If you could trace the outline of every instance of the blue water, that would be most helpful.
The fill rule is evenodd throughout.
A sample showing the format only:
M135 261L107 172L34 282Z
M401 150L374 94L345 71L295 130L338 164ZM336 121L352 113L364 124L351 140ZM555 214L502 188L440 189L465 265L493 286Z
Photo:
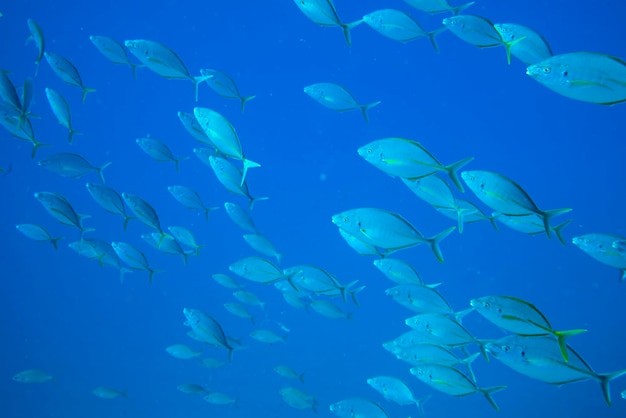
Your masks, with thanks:
M0 63L17 86L34 74L35 46L23 44L28 34L26 18L34 18L44 30L47 50L68 57L78 68L86 86L98 89L81 104L79 89L63 83L43 60L34 82L33 125L38 140L54 145L41 149L32 161L30 145L0 132L0 167L13 166L10 174L0 177L0 251L2 287L0 294L0 417L305 417L313 414L288 407L277 392L287 384L317 396L320 416L333 416L327 405L348 397L364 397L380 403L392 417L419 416L415 408L388 403L365 382L368 377L390 374L406 381L416 396L434 395L425 405L426 417L474 416L479 417L626 417L625 378L612 382L613 407L606 406L596 381L556 387L520 375L494 360L477 359L474 368L479 386L507 385L508 389L493 395L502 412L496 413L480 394L457 399L435 391L412 377L407 367L380 346L408 329L402 322L413 314L387 298L383 290L394 285L372 266L373 259L359 256L345 244L329 217L354 207L378 207L400 213L428 236L455 224L407 191L405 186L360 159L355 149L375 139L397 135L418 140L445 164L475 156L468 168L498 171L520 183L542 208L572 207L571 224L563 231L566 238L596 231L626 235L623 210L626 175L623 169L625 104L607 107L565 99L528 78L519 60L507 65L503 48L480 50L445 32L438 37L441 53L435 53L426 38L403 45L383 37L363 24L352 31L353 47L347 47L339 28L323 28L309 21L291 1L205 1L182 6L177 2L23 1L4 4L0 21ZM589 332L571 339L572 346L599 372L626 369L626 284L618 283L619 271L598 263L571 244L563 247L557 241L478 223L448 237L441 245L446 261L441 265L424 245L395 254L414 265L426 282L443 282L439 289L457 311L469 307L469 299L491 294L513 295L536 304L557 329L587 328ZM227 117L236 128L247 156L263 166L248 172L251 194L271 198L257 204L252 214L257 226L284 254L282 267L305 263L319 265L345 282L356 280L367 288L359 295L361 308L339 303L343 310L355 311L350 321L336 321L289 307L272 286L244 283L268 303L265 312L251 307L260 326L280 332L279 322L291 330L284 344L264 345L247 336L254 328L249 321L233 317L221 305L234 298L210 278L213 273L228 273L228 264L253 253L223 209L212 213L208 224L200 213L187 210L171 197L165 186L179 184L195 188L209 206L233 201L245 206L246 200L228 193L191 151L197 144L180 125L177 111L191 112L195 105L212 108ZM544 1L508 2L480 0L467 11L496 21L521 23L542 32L555 53L594 51L626 58L626 9L621 2ZM180 258L159 253L140 239L150 229L134 220L123 233L121 218L104 212L91 198L83 184L99 181L94 173L80 179L64 178L38 167L36 161L54 152L78 152L96 165L113 162L105 171L107 186L143 197L157 209L162 225L188 226L205 249L185 267ZM241 114L238 101L221 98L204 85L195 104L191 82L164 79L142 67L134 80L129 67L111 64L89 41L89 35L160 41L175 50L195 76L201 68L216 68L234 77L243 95L258 95ZM78 231L56 222L33 197L40 190L64 194L79 213L92 215L84 224L97 230L87 235L109 241L127 241L140 247L159 272L150 286L146 272L133 272L120 284L117 271L77 255L66 244L79 238ZM205 347L187 337L182 307L200 308L217 318L228 335L241 338L247 349L235 351L233 363L217 370L170 357L164 347L181 342L225 361L226 350ZM324 81L344 84L361 102L383 101L370 111L369 126L358 112L337 113L314 102L301 91L305 85ZM429 16L399 1L335 2L342 20L352 21L377 8L399 8L410 13L428 29L436 29L445 15ZM46 102L45 87L59 90L70 103L75 129L84 133L70 145ZM153 162L134 142L147 134L168 143L176 155L188 156L177 174L173 164ZM175 389L182 383L197 383L238 398L237 406L215 406ZM19 223L38 223L63 239L57 252L51 245L28 240L14 228ZM53 383L26 386L10 379L24 369L43 369L56 377ZM504 333L474 313L464 323L479 338L499 338ZM97 385L127 389L128 399L101 400L90 393ZM305 372L305 385L279 377L272 369L280 363ZM478 202L469 191L462 197Z

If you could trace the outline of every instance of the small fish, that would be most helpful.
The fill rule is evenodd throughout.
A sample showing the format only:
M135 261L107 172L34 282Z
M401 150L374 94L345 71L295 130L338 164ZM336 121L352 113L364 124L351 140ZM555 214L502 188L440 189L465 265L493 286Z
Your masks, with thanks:
M193 248L196 257L199 256L199 250L204 246L196 244L195 238L192 232L188 229L183 227L177 226L169 226L168 228L169 232L173 235L175 239L185 246Z
M188 157L182 157L176 158L169 147L161 141L151 138L137 138L136 142L141 149L149 156L158 162L166 162L171 161L175 163L176 171L179 172L179 163L184 160L188 159Z
M408 4L418 10L420 10L430 14L435 14L447 12L451 12L453 15L457 15L461 12L475 3L476 2L468 2L455 7L451 6L448 0L403 0Z
M131 244L123 242L112 242L111 245L118 257L133 270L146 270L149 274L149 282L152 283L153 277L154 274L161 271L153 269L149 264L145 256L141 251Z
M236 403L236 399L226 394L216 392L212 392L204 396L204 400L212 404L219 405L227 405Z
M548 43L542 35L535 31L525 26L511 23L503 23L501 24L494 24L494 27L499 33L505 43L505 47L509 49L507 53L517 58L528 66L537 63L546 59L553 55L552 51Z
M191 75L183 62L175 52L163 44L154 41L146 40L126 40L124 44L134 56L148 68L157 74L165 78L172 79L188 79L194 84L195 100L198 101L198 85L202 82L213 76L199 76L195 77Z
M386 259L375 260L373 263L388 279L398 284L402 284L425 285L419 274L410 264L401 260L393 258L384 258Z
M81 88L82 92L81 102L84 103L87 95L89 93L95 92L95 89L85 87L78 71L74 65L70 61L63 57L54 53L44 52L44 56L52 69L63 82Z
M270 284L280 280L286 279L291 283L291 278L283 273L283 271L267 259L259 257L247 257L234 262L229 267L230 271L248 280L264 284ZM292 284L293 288L297 290L296 286Z
M0 108L0 124L14 137L21 140L29 142L33 145L31 153L31 158L35 159L36 153L40 146L49 146L50 144L41 143L36 140L32 125L29 119L25 119L22 121L13 115L7 113Z
M260 342L268 344L273 344L278 342L285 343L284 336L280 336L276 334L272 331L264 329L259 329L250 333L250 337Z
M248 213L242 208L238 205L234 203L229 202L225 202L224 206L227 213L233 222L243 229L254 233L258 233L254 222Z
M386 290L385 294L393 300L403 306L417 313L438 313L452 316L460 323L462 318L473 310L468 310L455 312L447 300L436 290L427 286L411 284L402 284Z
M385 37L401 42L409 42L424 37L428 37L435 51L439 53L439 47L434 37L447 29L445 26L436 30L428 32L424 30L420 24L407 13L394 9L385 9L372 12L363 17L363 21L369 26Z
M60 237L55 238L50 235L45 228L39 225L35 224L18 224L15 228L19 231L25 236L35 241L42 242L49 242L54 246L55 250L58 249L58 241L64 238Z
M120 259L110 243L96 238L82 238L81 240L70 243L69 247L75 251L80 255L89 259L98 260L100 266L108 265L117 269L120 273L120 282L123 283L124 275L132 270L122 266Z
M299 373L289 367L283 365L279 365L279 366L274 367L274 371L279 375L288 379L291 379L298 380L302 383L304 383L304 378L305 372Z
M106 211L110 213L122 216L124 220L123 230L126 231L128 222L135 218L126 213L126 209L122 197L113 189L104 185L99 185L92 183L86 183L86 188L94 200Z
M391 401L401 405L407 405L414 404L419 408L421 416L424 416L422 403L431 397L430 395L421 399L416 399L411 391L403 381L397 378L389 376L377 376L366 380L368 384L383 396L387 401Z
M279 392L282 398L287 404L293 408L301 410L309 409L318 414L317 407L318 402L315 396L309 394L299 389L291 387L283 387Z
M233 292L233 296L238 300L243 303L247 304L251 306L258 306L262 309L266 308L265 307L266 303L261 301L256 295L250 292L244 290L241 290Z
M143 240L154 248L165 254L176 255L180 255L183 259L184 264L187 265L188 261L188 257L191 252L186 252L176 240L172 237L168 235L163 236L157 232L152 233L142 234L141 237Z
M220 346L228 350L228 355L229 363L232 359L232 354L234 347L227 338L220 324L211 316L200 310L192 308L184 308L183 312L187 320L187 325L192 328L195 334L201 337L203 342L208 344Z
M236 282L236 280L224 274L213 274L212 277L217 283L226 288L238 290L239 289L243 289L243 286Z
M11 380L21 383L43 383L48 382L54 380L54 377L44 371L40 370L32 369L34 370L26 370L18 373L13 376Z
M156 230L161 234L161 238L164 238L168 236L161 228L159 218L157 213L151 205L138 196L123 192L122 197L133 213L142 223Z
M295 3L304 15L312 21L317 24L324 27L340 27L343 31L344 37L348 46L351 46L351 37L350 30L362 23L362 18L351 23L346 24L341 21L336 11L334 4L332 0L294 0Z
M120 391L112 388L100 386L92 390L93 395L102 399L114 399L122 397L123 398L128 398L128 397L125 391Z
M378 404L370 400L363 398L348 398L334 403L329 406L330 411L340 418L390 418L389 414Z
M312 84L304 87L304 92L313 99L322 105L330 109L341 112L357 109L361 110L363 117L368 124L369 120L367 111L381 103L379 100L365 105L360 104L346 88L338 84L325 82Z
M38 50L38 54L35 60L36 68L35 73L35 77L38 72L39 65L44 55L45 47L45 41L42 29L37 22L29 18L27 22L30 34L26 41L27 43L32 40L35 44Z
M537 235L546 233L542 218L536 214L522 215L508 215L496 212L493 212L491 218L502 223L508 227L514 230L531 235ZM570 224L572 220L568 220L556 226L550 226L551 232L554 232L561 244L565 246L566 242L562 235L563 228Z
M485 388L480 388L469 378L456 368L441 365L431 364L424 364L410 369L410 372L421 381L435 389L454 396L465 396L477 393L481 393L495 410L499 412L499 408L492 396L493 393L506 389L506 386L496 386Z
M102 182L106 183L103 174L103 170L113 163L109 162L99 167L91 165L85 158L78 154L72 153L58 153L39 161L38 165L64 177L80 178L92 171L97 172Z
M223 155L237 160L241 160L243 164L243 168L241 176L240 186L243 186L249 168L256 168L262 165L248 159L244 155L243 150L238 136L232 124L223 116L219 113L211 109L196 107L194 110L194 115L200 126L218 150Z
M103 36L91 35L89 38L95 47L108 59L115 64L127 65L131 67L133 77L136 78L136 67L142 67L143 65L133 63L130 59L124 46L119 42L109 37Z
M568 361L566 339L572 336L580 334L587 331L586 329L578 329L563 331L558 331L553 328L545 316L532 304L523 300L509 296L487 296L479 298L473 299L469 302L473 309L485 318L499 327L507 331L524 336L540 336L551 335L555 337L565 361Z
M391 137L373 141L358 148L357 152L364 160L393 177L397 176L406 179L413 179L422 178L440 172L445 172L457 188L463 192L463 187L458 177L457 171L473 160L473 156L445 166L429 152L422 144L408 139Z
M73 226L79 229L81 238L85 232L95 231L91 228L84 228L82 225L82 221L91 216L87 215L79 215L65 197L59 194L51 192L36 192L34 196L43 206L48 212L52 216L64 225Z
M215 69L200 69L202 76L213 76L205 81L212 90L221 96L227 98L237 98L240 102L242 113L244 110L245 104L256 97L255 95L245 97L240 94L238 87L232 78L223 72Z
M311 302L309 306L316 312L321 315L328 318L333 319L345 319L350 320L353 312L346 313L336 306L330 302L322 299L318 299Z
M243 175L236 166L227 159L220 157L211 155L208 157L210 165L218 180L229 192L246 197L249 201L248 208L252 210L256 201L269 199L266 197L254 197L250 194L247 183L243 180Z
M209 221L208 220L210 212L218 209L220 207L206 207L203 202L199 194L193 189L185 186L176 185L172 186L168 186L168 190L173 197L181 204L189 209L194 210L199 210L204 212L205 216L205 220Z
M227 311L236 316L245 319L249 319L254 325L254 318L247 309L243 305L236 303L224 303L223 305Z
M186 360L196 358L202 354L202 352L193 350L189 347L183 344L177 344L166 347L166 352L173 357L178 359L182 359Z
M547 236L551 239L551 231L550 220L555 216L571 211L573 209L567 208L550 210L546 211L539 209L533 200L523 188L512 180L499 173L475 170L476 171L462 171L461 176L466 184L472 191L485 205L498 212L509 215L522 215L535 214L542 219Z
M593 233L579 236L572 238L572 243L588 255L598 261L602 263L620 270L620 282L626 281L626 252L621 250L619 242L626 242L626 238L613 234Z
M476 380L471 364L476 358L480 356L479 352L470 355L463 359L458 357L453 351L439 344L425 343L414 344L407 347L401 347L394 344L386 343L382 345L398 358L416 367L422 364L437 364L451 367L455 367L462 364L466 367L472 380Z
M246 242L255 250L264 255L270 257L275 257L278 263L280 263L283 254L278 253L272 243L268 239L263 236L259 234L245 234L243 237Z
M192 137L202 144L207 145L213 148L214 152L218 152L216 146L212 143L210 139L204 131L193 114L182 112L178 112L179 119L185 128Z
M49 104L59 123L69 130L68 142L72 144L73 135L77 134L82 135L82 132L79 132L73 129L71 119L71 113L69 105L62 95L53 89L47 88L45 90Z
M525 73L541 84L555 92L571 99L605 105L613 105L626 101L626 62L620 58L605 54L586 52L577 52L553 56L529 66Z
M182 384L177 386L177 389L182 392L186 394L193 395L205 395L209 393L205 388L200 385L196 384Z

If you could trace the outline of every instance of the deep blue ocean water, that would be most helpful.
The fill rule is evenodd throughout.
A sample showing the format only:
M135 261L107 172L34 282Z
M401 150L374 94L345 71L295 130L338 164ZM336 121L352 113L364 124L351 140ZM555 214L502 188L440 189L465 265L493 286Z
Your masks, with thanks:
M426 417L626 417L626 400L620 398L626 377L612 382L613 407L606 406L597 383L592 380L556 387L519 375L497 361L476 360L474 368L479 386L507 385L508 389L493 395L502 411L496 413L480 394L457 399L438 392L415 379L404 365L380 346L408 329L402 322L413 314L387 298L383 290L394 285L372 266L373 257L361 257L345 244L330 219L333 214L356 207L377 207L400 213L429 237L455 224L412 194L403 184L364 162L355 149L377 138L396 136L418 140L445 163L475 156L468 168L497 171L519 182L542 208L572 207L565 238L597 231L625 235L624 104L608 107L574 101L560 96L530 79L519 60L507 65L503 48L477 49L445 31L437 38L442 52L435 53L426 38L403 44L384 38L364 24L352 29L352 47L347 47L340 29L319 27L304 16L292 1L120 2L22 1L2 5L0 63L17 86L35 73L36 47L23 44L28 35L27 18L36 20L44 31L47 50L67 57L78 67L86 86L98 89L81 104L79 89L63 83L43 60L34 81L33 126L38 139L53 146L41 148L33 161L30 145L0 132L0 167L13 169L0 178L0 249L2 288L0 295L0 417L306 417L314 414L286 406L278 392L283 386L296 386L318 397L320 416L333 416L327 405L348 397L364 397L380 403L392 417L419 416L415 407L390 404L365 383L368 377L391 374L407 382L416 396L434 395L424 406ZM557 329L588 328L569 342L599 372L626 369L626 284L619 284L619 272L590 258L573 245L500 228L498 233L485 222L466 226L464 234L453 233L440 244L446 261L441 265L425 245L401 251L393 255L414 265L427 283L443 282L439 289L457 311L467 307L471 298L492 294L512 295L535 303ZM258 227L284 255L281 267L307 263L321 266L345 282L356 280L367 287L359 295L360 309L335 299L344 310L354 311L351 321L335 321L288 306L274 287L245 282L246 287L267 302L266 310L251 308L260 326L280 332L279 322L291 330L285 344L265 345L250 338L251 322L230 315L221 305L234 298L210 278L213 273L228 273L228 264L253 253L223 209L212 213L209 221L175 201L165 188L176 183L196 188L210 207L246 200L225 191L212 172L191 153L197 145L178 121L177 111L191 112L195 105L220 111L235 126L247 156L263 166L249 171L248 182L252 195L271 197L255 205L252 215ZM626 10L621 1L511 1L479 0L467 11L497 22L521 23L540 31L556 53L594 51L626 58ZM36 161L55 152L78 152L96 165L113 162L105 171L107 186L143 197L157 209L162 224L190 227L204 248L184 266L179 257L161 254L140 240L150 228L133 220L124 233L121 218L105 213L88 194L84 183L99 181L94 173L78 179L64 178L37 166ZM221 98L203 84L196 104L191 82L165 79L142 67L134 80L129 67L111 64L89 41L90 35L159 41L176 51L194 76L203 68L217 68L235 79L243 95L257 95L241 114L237 100ZM78 231L54 221L32 195L45 190L65 195L78 212L91 215L84 225L97 230L85 236L136 244L160 272L150 286L146 272L132 272L121 285L117 271L77 255L66 244L79 238ZM228 335L241 338L247 349L235 351L232 364L214 370L168 356L164 347L181 342L225 361L226 350L202 346L185 335L183 307L199 308L216 317ZM380 101L366 125L358 111L338 113L319 105L303 93L303 86L325 81L343 84L362 102ZM437 28L445 14L429 16L397 0L335 1L341 19L350 22L376 9L397 8L411 13L428 30ZM46 102L45 87L60 91L70 103L75 129L83 133L70 145ZM173 164L154 162L134 142L147 134L168 143L176 155L189 156L176 173ZM236 406L216 406L175 389L182 383L195 383L239 398ZM39 223L61 239L58 248L28 240L14 228L21 223ZM12 381L11 376L24 369L43 369L56 377L53 383L26 385ZM500 338L504 333L475 313L463 322L479 338ZM97 385L127 389L128 399L102 400L90 394ZM285 380L272 370L280 363L306 373L304 384ZM463 197L478 202L469 190Z

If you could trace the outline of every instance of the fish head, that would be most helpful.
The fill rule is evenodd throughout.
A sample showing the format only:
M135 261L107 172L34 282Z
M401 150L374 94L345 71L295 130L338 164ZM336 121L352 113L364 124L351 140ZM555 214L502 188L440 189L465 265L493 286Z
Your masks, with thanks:
M470 305L478 312L482 315L487 316L493 316L500 315L502 311L501 305L495 297L489 296L484 296L486 297L476 298L471 300Z
M485 347L485 351L500 361L506 364L520 364L527 363L525 347L514 340L519 336L514 335L503 338L499 340L487 343Z
M582 236L572 237L572 243L582 250L585 251L590 250L592 247L592 241L587 234Z
M363 16L363 21L369 26L375 29L383 27L385 23L383 10L379 11L375 11L370 13Z
M570 78L569 69L567 64L556 61L551 57L538 63L533 64L527 67L526 74L538 82L546 86L552 86L556 87L561 86L568 86L572 84L572 79Z
M369 143L357 149L357 152L363 159L372 164L380 163L385 161L384 154L381 147L373 143Z
M410 369L410 373L414 375L415 377L424 382L428 382L432 380L432 375L427 366L423 364L423 366L414 367Z

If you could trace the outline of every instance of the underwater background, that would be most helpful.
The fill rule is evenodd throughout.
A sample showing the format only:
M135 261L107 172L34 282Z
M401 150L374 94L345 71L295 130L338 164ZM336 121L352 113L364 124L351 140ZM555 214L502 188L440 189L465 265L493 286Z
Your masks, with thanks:
M433 395L424 405L425 417L473 416L488 417L626 417L626 377L611 382L613 406L606 406L597 382L591 380L557 387L520 375L495 360L476 359L473 368L480 386L507 385L507 389L493 395L501 410L497 413L480 394L459 398L440 393L412 377L407 366L382 348L382 344L409 330L403 320L414 314L389 299L383 291L393 285L371 263L376 258L357 255L340 236L330 216L353 207L376 207L400 213L428 237L456 224L411 193L402 183L369 165L355 151L375 139L396 136L419 141L446 164L471 156L475 158L466 168L499 172L521 184L541 208L574 208L562 219L573 219L563 231L567 246L543 235L531 236L500 226L498 233L487 221L466 225L462 235L455 231L440 244L446 261L440 264L425 245L399 251L394 256L412 264L427 283L443 283L438 289L456 310L468 309L470 299L487 295L510 295L532 302L557 329L589 329L568 341L597 372L626 369L626 284L619 283L619 270L598 263L570 243L573 236L596 232L625 235L626 174L624 170L626 105L604 106L571 100L550 91L525 75L525 65L515 59L507 66L504 48L477 49L446 31L438 35L439 54L425 38L403 44L383 37L363 23L352 30L352 47L347 46L340 29L318 26L305 17L292 1L119 2L23 1L2 4L0 62L16 85L33 76L33 128L39 141L53 146L40 148L32 160L30 144L0 132L0 167L12 169L0 178L0 275L4 287L0 295L0 417L313 417L313 411L290 408L278 393L283 386L296 386L317 398L319 416L333 417L327 406L344 398L363 397L381 404L391 417L419 417L418 409L386 402L365 380L382 374L401 378L418 398ZM266 303L265 309L250 307L258 326L287 334L285 343L263 344L248 337L256 325L227 313L222 304L233 300L231 292L211 280L211 274L226 273L233 261L255 254L222 207L226 200L246 206L246 199L229 193L191 152L198 144L182 127L176 112L191 112L195 106L209 107L223 114L235 127L247 156L263 166L249 171L246 180L253 196L268 196L250 212L258 228L282 252L281 268L304 263L320 266L346 283L355 280L367 287L358 294L359 306L333 299L346 312L354 311L350 320L333 320L287 305L275 287L237 279ZM620 1L510 1L480 0L465 11L498 22L515 22L534 28L548 40L555 54L591 50L626 58L626 6ZM36 165L37 160L57 152L77 152L96 165L113 162L104 172L107 186L143 197L157 210L162 225L187 226L204 247L185 266L179 257L159 253L139 237L150 229L134 220L124 232L121 218L104 212L88 194L84 183L99 181L95 172L79 179L61 177ZM255 95L242 114L238 101L221 97L202 84L195 103L191 82L165 79L142 67L134 80L129 66L111 64L90 42L89 35L156 40L175 50L194 76L203 68L216 68L232 76L243 95ZM85 236L134 243L159 272L150 285L146 271L127 273L121 285L118 271L76 254L66 245L79 239L79 231L56 222L32 196L44 190L65 195L79 213L92 215L83 225L96 229ZM199 308L216 318L229 336L240 338L245 348L234 352L232 363L214 369L170 356L164 348L179 342L226 361L226 350L204 346L186 336L184 307ZM97 89L81 105L79 89L62 82L43 61L35 78L36 47L26 43L28 17L37 21L45 32L46 48L73 61L86 86ZM343 84L363 103L380 100L365 123L359 111L340 113L320 106L302 92L305 85L325 81ZM335 1L338 14L348 23L376 9L395 8L406 11L431 31L449 14L427 15L398 0ZM45 87L61 91L70 104L74 128L83 133L67 144L67 130L58 124L46 101ZM177 156L186 156L177 173L173 164L154 162L134 142L148 135L166 142ZM205 220L201 212L184 209L166 190L175 183L195 188L208 206L221 206ZM213 405L176 389L189 382L236 397L236 405ZM14 226L23 223L42 224L59 242L59 249L27 239ZM505 333L473 312L463 322L477 338L500 338ZM56 377L52 383L25 386L10 378L25 369L42 369ZM103 400L90 393L98 385L126 389L127 399ZM281 363L305 373L304 383L287 382L272 369ZM468 189L462 197L479 203Z

